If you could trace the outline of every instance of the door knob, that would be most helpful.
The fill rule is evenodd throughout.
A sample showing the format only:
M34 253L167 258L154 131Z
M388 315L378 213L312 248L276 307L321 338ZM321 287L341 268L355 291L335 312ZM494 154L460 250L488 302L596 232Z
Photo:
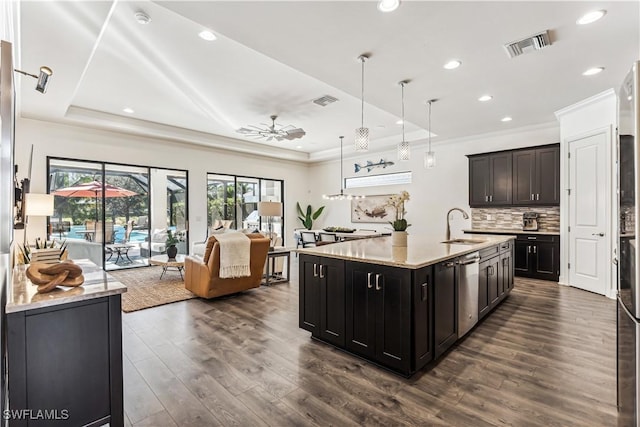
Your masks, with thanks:
M602 232L598 233L592 233L592 236L598 236L602 237L606 235Z

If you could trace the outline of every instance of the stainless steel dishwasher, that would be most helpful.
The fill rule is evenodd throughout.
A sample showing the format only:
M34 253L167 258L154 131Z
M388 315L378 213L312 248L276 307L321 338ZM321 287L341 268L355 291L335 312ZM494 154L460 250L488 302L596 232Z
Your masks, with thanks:
M479 263L480 259L479 252L474 252L457 258L457 263L459 267L458 294L458 338L463 337L478 321L479 275Z

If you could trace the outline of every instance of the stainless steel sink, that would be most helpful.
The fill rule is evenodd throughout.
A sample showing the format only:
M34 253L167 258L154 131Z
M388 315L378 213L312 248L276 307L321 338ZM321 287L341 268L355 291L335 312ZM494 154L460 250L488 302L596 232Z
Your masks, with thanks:
M460 238L458 239L454 239L442 241L441 243L452 244L458 244L471 245L483 243L487 242L485 240L475 239L464 239Z

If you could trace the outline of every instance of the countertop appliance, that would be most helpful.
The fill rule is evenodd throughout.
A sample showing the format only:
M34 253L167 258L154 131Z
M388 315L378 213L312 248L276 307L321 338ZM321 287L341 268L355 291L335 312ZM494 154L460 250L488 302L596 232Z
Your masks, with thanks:
M640 291L637 287L640 282L639 259L640 253L637 249L639 231L634 221L626 221L618 223L618 249L617 270L618 274L617 295L617 390L618 426L640 426ZM619 92L619 136L617 156L618 172L618 200L619 218L638 218L640 186L640 172L634 166L640 163L640 148L638 144L638 131L640 127L640 61L634 63L631 70L625 79Z
M458 338L464 336L478 322L479 314L478 310L479 296L479 263L480 259L479 252L474 252L457 258L457 263L459 267L458 294Z
M523 213L523 230L526 231L537 231L539 227L538 222L538 220L539 214L534 212L527 212Z

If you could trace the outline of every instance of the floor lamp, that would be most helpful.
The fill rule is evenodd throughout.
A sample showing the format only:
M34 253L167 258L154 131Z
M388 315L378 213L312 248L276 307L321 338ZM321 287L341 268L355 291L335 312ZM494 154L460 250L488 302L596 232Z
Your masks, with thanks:
M25 217L24 236L23 245L26 245L27 241L27 234L28 218L36 216L45 216L45 217L53 215L54 211L54 197L52 194L48 194L26 193L24 196L24 207Z
M258 202L258 214L262 217L267 217L267 221L268 225L270 241L270 250L272 250L274 245L273 226L273 217L282 217L282 203L278 202L273 202L267 201L265 202Z

